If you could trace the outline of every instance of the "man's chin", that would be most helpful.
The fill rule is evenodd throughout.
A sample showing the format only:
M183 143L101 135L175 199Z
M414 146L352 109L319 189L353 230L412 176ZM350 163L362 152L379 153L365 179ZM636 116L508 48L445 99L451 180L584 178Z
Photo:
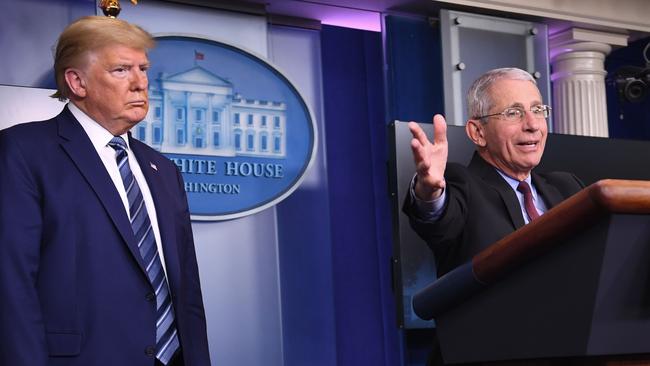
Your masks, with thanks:
M519 165L519 167L518 167L521 172L529 172L533 170L539 163L541 161L537 160L532 160L534 161L526 161Z
M146 112L144 113L134 113L129 116L129 121L131 125L135 125L144 120L146 116Z

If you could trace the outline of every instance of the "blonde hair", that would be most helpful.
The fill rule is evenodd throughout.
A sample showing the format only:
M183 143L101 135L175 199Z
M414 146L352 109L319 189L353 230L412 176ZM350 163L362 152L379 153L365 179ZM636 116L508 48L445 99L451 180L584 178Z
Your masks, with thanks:
M155 42L150 34L138 26L119 19L99 16L87 16L79 19L69 25L60 35L56 47L54 62L54 68L57 90L51 97L64 101L70 97L71 93L65 79L65 71L72 67L81 67L90 53L107 46L114 45L121 45L146 51L154 47Z

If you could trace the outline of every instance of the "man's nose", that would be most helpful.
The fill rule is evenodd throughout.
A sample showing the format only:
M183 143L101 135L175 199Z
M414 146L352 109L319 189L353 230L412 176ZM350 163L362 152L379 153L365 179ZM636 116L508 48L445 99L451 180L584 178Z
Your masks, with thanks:
M148 80L146 71L140 70L136 70L132 73L131 78L131 84L133 89L136 90L144 90L147 88L148 84Z
M523 129L528 130L537 130L541 127L541 123L546 123L546 119L537 117L533 112L529 110L525 110L525 114L523 118Z

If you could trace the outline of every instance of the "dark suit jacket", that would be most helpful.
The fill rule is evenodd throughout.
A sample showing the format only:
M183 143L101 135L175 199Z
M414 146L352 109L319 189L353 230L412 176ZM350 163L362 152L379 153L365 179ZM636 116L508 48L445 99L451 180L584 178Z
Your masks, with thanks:
M511 187L492 166L475 153L468 167L448 162L445 173L447 198L443 215L434 223L425 222L419 219L415 213L414 203L408 193L402 210L409 216L412 227L434 252L439 276L468 260L483 249L521 227L525 224L517 196ZM531 175L533 184L549 209L583 188L584 184L572 174L561 172L539 174L533 171Z
M0 132L0 365L16 366L69 365L89 366L96 365L152 366L155 359L145 351L155 345L155 299L126 213L117 191L85 131L66 107L61 114L51 120L17 125ZM159 153L138 141L130 138L130 145L141 166L154 200L162 241L166 266L185 366L210 366L204 311L187 202L181 177L175 165Z

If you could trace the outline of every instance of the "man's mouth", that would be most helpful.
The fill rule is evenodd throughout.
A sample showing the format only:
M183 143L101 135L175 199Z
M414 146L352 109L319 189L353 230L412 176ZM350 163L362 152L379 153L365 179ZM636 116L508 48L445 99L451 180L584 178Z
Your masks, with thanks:
M525 149L535 149L538 147L539 143L540 142L536 140L532 140L530 141L525 141L517 143L517 146L521 147Z
M524 141L526 142L522 142L518 143L518 145L527 146L535 146L539 143L536 141Z

